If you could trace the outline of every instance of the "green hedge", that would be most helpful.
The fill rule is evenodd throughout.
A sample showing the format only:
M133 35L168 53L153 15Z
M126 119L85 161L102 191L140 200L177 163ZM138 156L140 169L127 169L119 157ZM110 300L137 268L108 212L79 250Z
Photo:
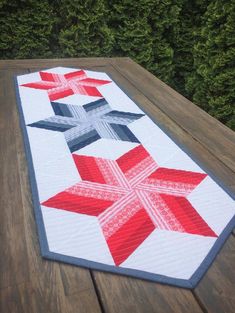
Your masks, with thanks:
M202 18L201 25L197 33L197 39L193 47L192 53L194 60L194 65L191 74L188 78L185 85L186 90L190 93L194 102L199 105L210 114L214 116L228 126L235 130L235 1L230 1L225 0L221 1L215 1L211 2Z
M37 0L0 0L0 59L15 58L85 57L94 56L129 56L190 99L231 128L235 129L235 0L212 1L206 0L117 0Z

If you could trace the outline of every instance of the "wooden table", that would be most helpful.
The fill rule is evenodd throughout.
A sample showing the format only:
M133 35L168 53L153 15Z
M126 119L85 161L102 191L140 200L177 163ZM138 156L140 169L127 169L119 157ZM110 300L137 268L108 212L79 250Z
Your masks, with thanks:
M126 277L90 270L42 259L40 253L29 185L28 172L16 104L13 76L52 67L61 66L82 68L105 72L112 75L115 81L128 92L135 101L154 117L159 125L164 125L170 135L179 140L182 145L191 150L192 154L220 179L235 193L235 133L220 123L138 65L129 58L81 58L83 59L22 60L0 61L0 103L1 107L0 116L0 184L1 188L0 205L0 245L1 249L0 264L0 313L14 313L19 312L28 313L76 313L90 312L95 313L108 312L112 313L129 312L142 313L155 312L200 313L205 312L224 313L235 312L235 238L233 233L229 238L207 273L197 287L192 291Z

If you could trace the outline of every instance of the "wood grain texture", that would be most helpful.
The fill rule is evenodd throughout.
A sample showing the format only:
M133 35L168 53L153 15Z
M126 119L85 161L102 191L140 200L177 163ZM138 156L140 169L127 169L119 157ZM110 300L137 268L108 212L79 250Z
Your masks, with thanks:
M0 161L3 171L1 168L1 181L3 190L1 208L2 220L4 220L3 229L0 238L1 247L4 246L4 257L0 259L1 274L0 279L0 312L36 312L67 312L71 313L76 311L81 312L101 312L89 270L71 266L56 262L47 261L41 258L39 247L30 191L27 166L17 110L13 80L13 72L9 70L1 73L4 77L2 88L3 88L5 95L1 102L1 111L4 115L4 124L2 129L3 133L1 140L3 147ZM20 71L26 73L27 69Z
M112 76L144 110L151 114L160 126L164 126L168 133L182 145L186 147L197 160L203 163L205 168L213 172L230 190L235 192L234 156L230 148L234 149L235 135L223 125L212 118L140 67L128 58L121 59L97 58L87 59L78 59L30 60L0 61L0 68L5 69L0 72L0 106L1 110L0 119L0 180L2 195L0 199L0 220L2 221L0 229L0 244L3 248L0 260L0 312L21 313L47 312L52 313L63 312L88 312L101 313L130 312L145 313L192 312L229 313L235 311L233 288L235 281L233 269L234 263L234 244L235 236L231 236L208 272L194 291L187 290L132 278L94 271L90 274L89 270L56 262L47 261L42 259L40 253L29 185L28 173L18 115L15 102L15 93L12 79L12 75L58 66L76 67L106 72ZM226 137L226 142L220 143ZM176 103L176 107L170 108ZM196 119L196 123L191 122Z
M61 59L49 59L51 60L46 59L22 60L0 60L0 66L2 69L23 68L30 68L32 69L37 68L41 68L41 69L50 67L50 68L58 66L62 66L75 67L79 65L79 67L101 66L105 66L110 63L112 59L110 58L105 58L99 57L101 58L83 58L75 59L77 58Z
M0 220L5 222L1 223L0 234L1 245L0 272L0 288L6 287L14 283L20 283L28 279L27 265L27 260L25 260L25 264L22 268L21 266L24 262L22 256L26 252L26 248L20 239L22 235L21 230L21 223L23 220L22 201L20 187L20 179L17 164L17 154L15 140L15 136L12 117L13 108L11 103L14 92L13 88L6 81L6 73L1 72L0 75L3 79L1 81L1 104L1 121L0 140L1 144L0 149L0 183L1 187L0 208ZM13 257L15 253L19 256L16 258ZM18 245L14 245L16 241Z
M234 313L235 309L235 273L234 269L235 261L235 237L231 235L223 247L222 251L217 255L216 259L211 266L208 271L199 284L195 289L194 293L201 303L204 308L206 308L207 312Z
M193 295L189 290L177 288L132 278L99 272L94 272L96 283L98 287L105 312L119 313L120 312L151 313L175 313L173 312L182 313L201 313L203 312L197 302Z

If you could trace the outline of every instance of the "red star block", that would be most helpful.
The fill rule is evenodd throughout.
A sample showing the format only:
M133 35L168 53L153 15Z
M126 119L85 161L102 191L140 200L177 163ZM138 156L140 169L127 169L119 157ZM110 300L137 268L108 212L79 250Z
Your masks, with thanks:
M101 227L105 238L116 265L121 265L137 248L156 228L161 229L205 236L218 237L202 218L187 199L188 195L197 187L206 176L205 174L188 171L159 167L143 146L139 145L122 156L115 161L87 156L73 155L74 160L81 177L82 181L49 199L42 204L46 206L94 216L98 218Z
M100 94L99 90L95 87L110 83L112 81L89 78L83 70L72 72L64 75L52 73L43 72L39 72L41 79L41 81L30 83L22 84L21 86L32 88L39 89L47 90L49 98L52 101L69 96L75 94L102 97L101 92Z

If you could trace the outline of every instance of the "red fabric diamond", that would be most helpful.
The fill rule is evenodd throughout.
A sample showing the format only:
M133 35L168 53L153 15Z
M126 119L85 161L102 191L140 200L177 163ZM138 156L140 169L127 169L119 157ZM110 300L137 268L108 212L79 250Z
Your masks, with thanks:
M30 83L22 84L21 86L32 88L39 89L47 90L49 98L52 101L69 96L75 94L102 97L101 92L100 94L99 90L95 87L110 83L112 81L88 78L86 74L83 70L72 72L64 75L60 74L51 73L43 72L39 72L41 79L41 81Z
M117 161L87 156L73 155L74 160L81 177L82 181L49 199L42 204L46 206L70 211L94 216L98 219L107 243L116 265L122 264L152 232L155 228L205 236L218 237L215 233L192 206L187 197L207 175L205 174L182 170L159 167L143 146L139 145L116 160Z

